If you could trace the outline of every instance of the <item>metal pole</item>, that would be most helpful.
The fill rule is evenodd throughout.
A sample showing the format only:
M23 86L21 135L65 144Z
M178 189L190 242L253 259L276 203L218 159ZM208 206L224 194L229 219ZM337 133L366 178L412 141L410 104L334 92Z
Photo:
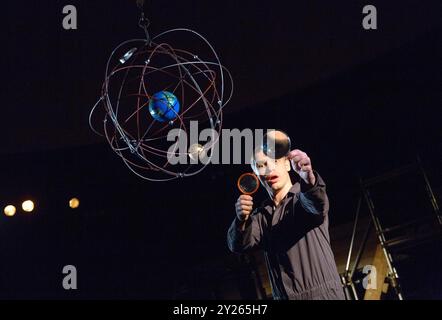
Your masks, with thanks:
M362 199L363 198L359 197L355 217L352 233L351 241L347 258L346 266L345 268L344 275L341 279L344 285L345 293L348 298L350 298L350 293L348 289L348 285L349 286L351 287L354 300L359 300L356 289L355 289L353 281L353 273L349 273L350 262L352 254L353 246L356 233L356 229L359 217L359 215Z
M386 259L389 271L389 276L392 285L395 290L399 300L403 300L402 292L400 292L398 280L399 278L398 274L396 270L393 266L393 260L389 252L387 251L385 243L385 238L379 221L376 216L374 212L374 205L370 197L368 190L364 188L363 182L361 180L361 187L366 201L368 206L369 212L371 216L373 223L375 227L379 242L380 242L384 255Z
M359 197L355 217L350 245L348 254L347 259L345 270L346 274L348 273L349 269L352 252L354 242L359 215L362 199L363 198Z
M417 160L419 167L420 170L423 176L425 183L426 190L429 197L434 211L437 217L440 226L441 224L442 226L442 218L438 204L431 187L429 180L423 167L419 156L417 156Z

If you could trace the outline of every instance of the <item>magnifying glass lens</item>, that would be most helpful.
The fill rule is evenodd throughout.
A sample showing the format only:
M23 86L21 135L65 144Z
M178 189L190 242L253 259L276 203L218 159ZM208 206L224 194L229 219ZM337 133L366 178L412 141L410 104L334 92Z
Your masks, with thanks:
M291 144L290 139L287 134L281 131L272 130L266 133L264 137L263 144L263 150L264 154L273 159L278 159L286 156L290 152Z
M238 180L238 187L241 193L245 194L249 194L249 195L254 193L258 190L259 186L259 181L258 179L254 174L250 173L244 173L246 174L241 175Z

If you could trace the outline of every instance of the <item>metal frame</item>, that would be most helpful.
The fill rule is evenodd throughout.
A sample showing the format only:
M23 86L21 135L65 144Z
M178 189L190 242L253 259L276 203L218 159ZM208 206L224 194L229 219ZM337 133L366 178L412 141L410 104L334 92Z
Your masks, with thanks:
M404 297L400 287L399 276L389 249L390 246L400 244L398 241L387 241L385 237L385 233L395 230L401 229L419 222L425 219L420 218L389 228L383 228L375 211L375 207L371 196L368 187L373 186L400 176L417 169L421 174L424 180L425 188L432 206L440 232L442 224L442 216L427 175L422 165L420 158L417 156L417 163L399 168L390 172L370 179L360 180L361 191L362 195L359 197L357 207L353 229L347 260L345 271L341 278L344 285L346 294L348 299L360 300L359 299L354 283L354 275L364 251L372 226L375 227L377 237L385 257L389 271L387 277L390 284L394 289L398 299L403 301ZM350 264L360 211L363 199L365 200L369 213L371 219L365 231L364 237L355 259L352 269L350 271ZM401 242L408 242L415 239L405 239Z

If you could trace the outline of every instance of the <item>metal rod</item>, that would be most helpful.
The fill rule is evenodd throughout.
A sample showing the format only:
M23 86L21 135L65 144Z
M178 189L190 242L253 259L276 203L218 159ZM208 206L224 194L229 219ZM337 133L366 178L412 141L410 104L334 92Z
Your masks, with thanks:
M362 199L363 198L359 197L355 217L350 245L348 253L345 271L347 275L349 269L353 246L356 233L357 223L358 223L359 215Z
M428 178L426 173L422 165L422 163L419 156L417 156L417 161L419 165L419 168L423 176L425 182L426 190L433 208L434 213L435 213L439 223L439 225L442 225L442 216L441 216L439 207L437 201L435 197Z
M407 165L394 170L388 173L384 174L368 179L364 180L360 180L361 185L364 187L368 187L370 186L384 181L404 174L408 172L416 166L415 164L410 164L412 165Z
M371 217L376 230L377 235L382 248L382 250L386 259L389 272L389 276L397 295L399 300L403 300L403 297L400 291L399 286L398 280L399 278L398 274L396 270L393 266L393 262L392 258L390 254L386 249L385 240L384 234L382 232L382 228L380 223L374 211L374 205L369 194L368 190L364 186L361 180L362 193L363 192L369 211Z
M366 244L368 240L368 236L369 236L371 230L372 222L370 219L364 235L363 240L361 244L360 248L358 252L352 269L350 275L352 279L353 277L353 276L359 264L362 257L362 253L364 252Z
M416 219L414 219L405 223L391 227L385 228L380 231L383 233L385 233L400 229L410 225L415 224L415 223L423 220L434 219L432 216L424 216Z

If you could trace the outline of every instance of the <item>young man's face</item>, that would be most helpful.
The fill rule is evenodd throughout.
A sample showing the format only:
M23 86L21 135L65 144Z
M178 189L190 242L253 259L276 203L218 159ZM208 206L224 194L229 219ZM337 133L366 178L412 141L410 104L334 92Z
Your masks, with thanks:
M262 182L264 184L273 191L274 195L278 191L285 187L287 183L290 183L290 178L289 174L290 168L290 164L289 160L285 157L278 159L273 159L265 155L262 151L255 152L255 162L257 174L259 175Z

